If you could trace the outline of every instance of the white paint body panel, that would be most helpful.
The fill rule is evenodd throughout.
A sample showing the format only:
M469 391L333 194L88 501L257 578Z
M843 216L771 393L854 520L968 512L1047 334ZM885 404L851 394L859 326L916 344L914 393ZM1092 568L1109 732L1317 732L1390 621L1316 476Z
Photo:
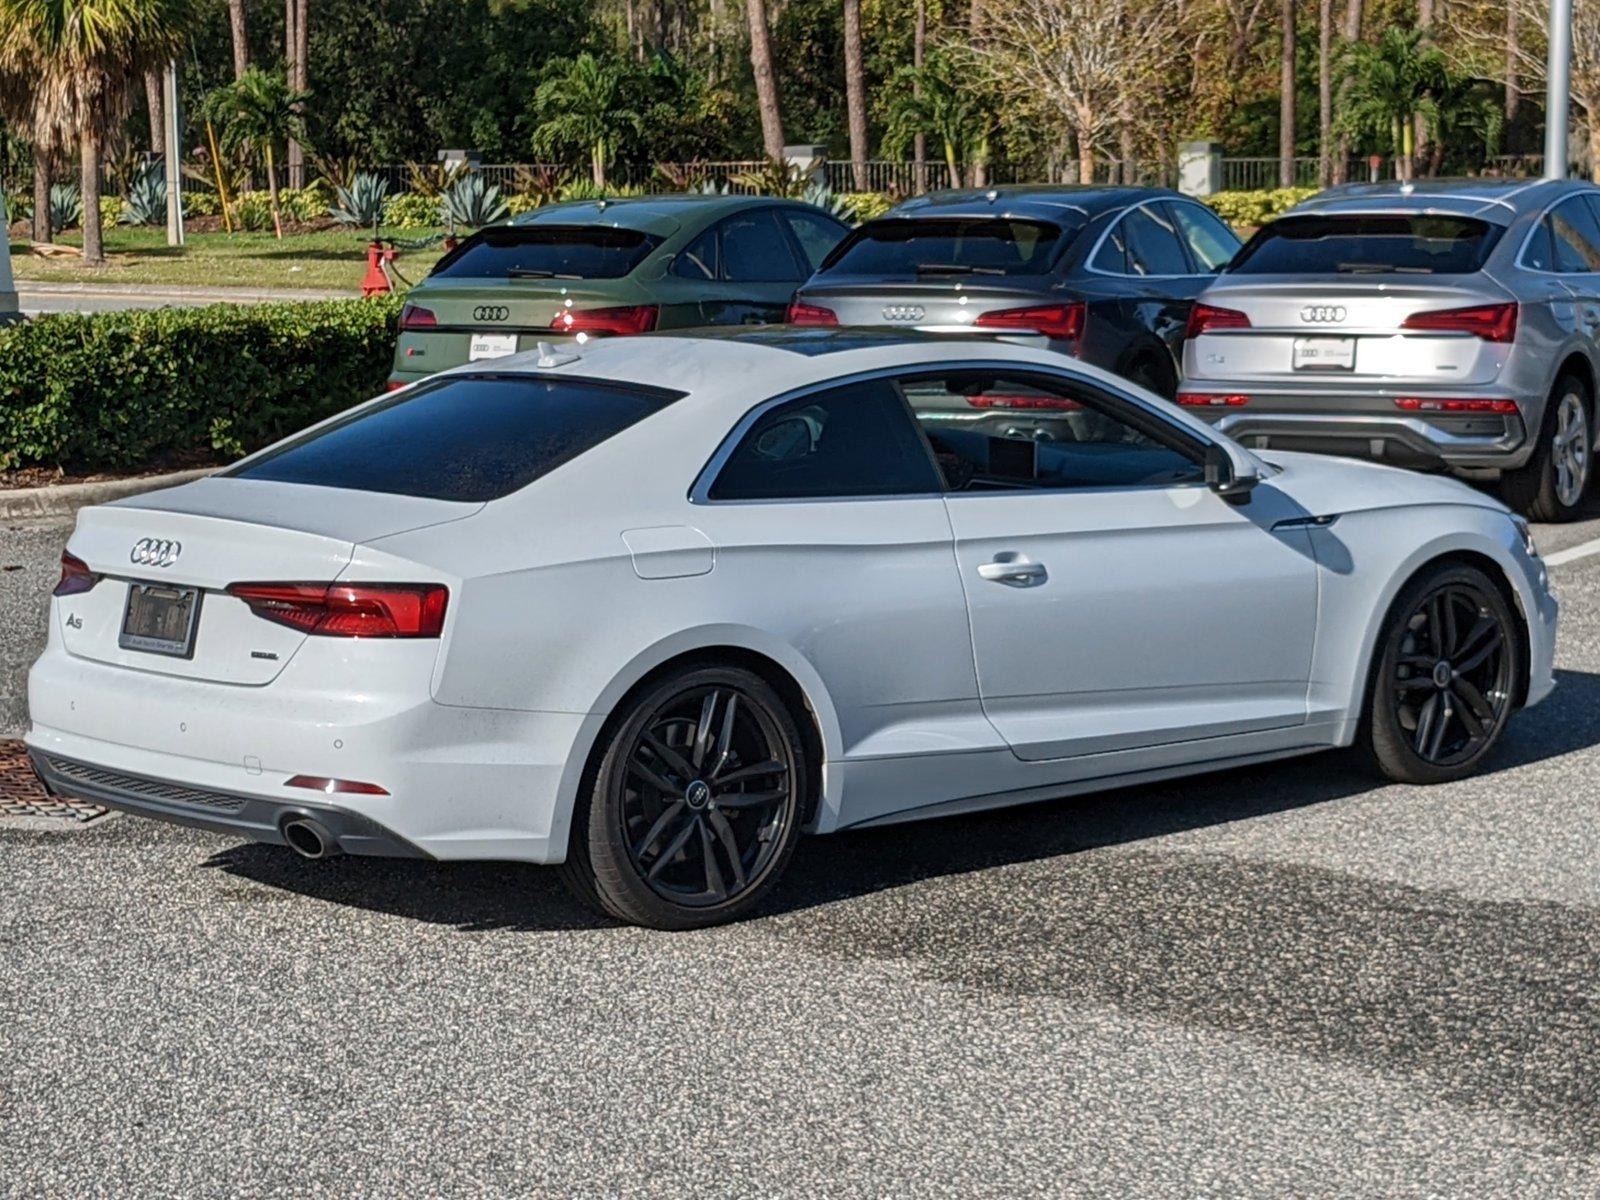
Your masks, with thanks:
M609 713L644 674L681 655L732 649L765 657L802 691L825 755L814 831L986 806L1342 745L1354 736L1372 644L1389 600L1417 566L1444 553L1473 553L1496 563L1511 582L1530 631L1530 702L1550 690L1556 605L1503 507L1456 482L1287 453L1243 507L1201 488L710 504L690 499L696 479L738 422L768 399L850 375L943 362L1000 361L1087 379L1223 446L1240 470L1261 464L1190 416L1084 364L1020 346L885 343L812 356L724 339L634 338L599 342L554 371L675 388L687 396L520 491L479 506L220 477L82 513L69 548L95 570L124 579L130 546L141 536L187 539L171 578L207 588L197 659L207 674L105 650L126 584L104 579L91 593L57 600L48 646L30 675L31 747L109 769L283 802L293 773L377 782L391 795L329 797L437 857L560 861L584 767ZM230 581L273 578L443 582L452 592L443 638L409 643L305 637L254 619L220 590ZM1048 581L1022 589L979 578L975 568L1010 550L1046 562ZM280 662L250 674L237 657L276 639ZM64 636L66 615L93 608L98 625ZM535 370L531 357L497 361L495 371Z

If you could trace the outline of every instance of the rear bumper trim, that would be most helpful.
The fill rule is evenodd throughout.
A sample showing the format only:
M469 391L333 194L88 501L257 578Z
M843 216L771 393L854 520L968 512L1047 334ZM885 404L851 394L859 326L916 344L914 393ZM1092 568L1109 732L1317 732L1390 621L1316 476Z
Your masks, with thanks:
M285 845L281 825L291 817L312 817L323 825L346 854L411 858L432 858L425 851L367 817L341 809L198 789L176 782L132 774L66 758L30 747L28 756L49 793L92 802L137 815L221 833L232 834L270 844Z
M1245 410L1226 413L1215 421L1216 428L1249 446L1264 437L1268 448L1275 443L1286 449L1291 441L1365 442L1374 444L1367 456L1382 459L1386 445L1401 446L1414 455L1453 466L1516 467L1527 457L1527 437L1520 417L1507 417L1503 435L1464 435L1452 433L1420 418L1400 415L1260 412Z

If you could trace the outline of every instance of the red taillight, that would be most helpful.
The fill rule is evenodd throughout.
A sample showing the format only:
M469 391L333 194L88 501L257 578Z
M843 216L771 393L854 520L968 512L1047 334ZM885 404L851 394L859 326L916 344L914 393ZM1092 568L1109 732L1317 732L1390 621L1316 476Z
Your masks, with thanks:
M967 403L974 408L992 408L1028 410L1078 411L1083 407L1080 402L1068 398L1015 395L993 394L967 397Z
M651 331L656 327L659 311L658 306L648 305L621 306L584 310L565 309L557 315L551 323L551 328L562 333L580 333L604 335L631 335Z
M432 329L438 326L436 314L432 310L416 305L408 303L403 306L398 320L399 328L403 330L420 329Z
M1203 408L1210 407L1242 407L1249 403L1250 398L1247 394L1229 393L1208 393L1181 391L1176 396L1176 403L1183 407Z
M1197 302L1191 306L1185 332L1186 339L1214 330L1251 328L1251 323L1247 315L1240 311Z
M1508 399L1404 397L1394 400L1397 408L1406 411L1433 411L1459 413L1517 414L1520 410L1515 401Z
M1514 340L1517 326L1519 305L1515 302L1427 311L1412 314L1402 322L1402 329L1431 332L1451 332L1469 334L1491 342L1508 343Z
M441 634L449 594L446 586L435 584L344 583L235 583L226 588L229 594L245 602L255 615L311 635L341 637L404 638L435 638Z
M1055 340L1067 340L1079 338L1083 332L1086 316L1086 305L1080 301L1070 303L999 310L980 314L974 322L975 326L984 329L1019 330L1039 333Z
M388 790L376 784L364 782L307 775L294 775L286 780L284 786L310 789L329 794L389 795Z
M90 570L86 563L72 554L63 552L60 562L61 574L52 594L57 597L80 594L91 590L99 580L99 576Z
M385 384L385 392L394 392L402 389L408 386L406 382L390 380Z
M786 317L787 324L802 326L839 326L839 320L836 312L826 307L795 301L788 306Z

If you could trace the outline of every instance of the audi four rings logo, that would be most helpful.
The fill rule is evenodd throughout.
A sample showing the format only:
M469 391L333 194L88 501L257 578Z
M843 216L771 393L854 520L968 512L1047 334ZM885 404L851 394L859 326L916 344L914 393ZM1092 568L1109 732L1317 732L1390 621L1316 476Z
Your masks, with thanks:
M476 307L473 311L473 319L479 321L506 321L509 317L509 309L504 306L486 306Z
M893 305L882 308L882 317L887 321L918 321L923 319L925 315L925 307L918 305Z
M1303 322L1312 323L1332 323L1343 322L1346 317L1346 310L1344 306L1338 305L1307 305L1300 310L1300 317Z
M173 540L145 538L137 542L131 551L130 560L134 564L147 566L168 567L176 562L181 552L181 543Z

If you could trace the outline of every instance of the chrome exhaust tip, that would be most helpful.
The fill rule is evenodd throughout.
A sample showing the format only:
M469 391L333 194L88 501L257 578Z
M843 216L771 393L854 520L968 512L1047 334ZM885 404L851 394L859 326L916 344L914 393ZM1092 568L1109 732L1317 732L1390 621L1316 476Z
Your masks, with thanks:
M296 817L284 822L281 832L288 846L296 853L309 860L321 860L340 854L341 850L337 841L323 825L308 817Z

